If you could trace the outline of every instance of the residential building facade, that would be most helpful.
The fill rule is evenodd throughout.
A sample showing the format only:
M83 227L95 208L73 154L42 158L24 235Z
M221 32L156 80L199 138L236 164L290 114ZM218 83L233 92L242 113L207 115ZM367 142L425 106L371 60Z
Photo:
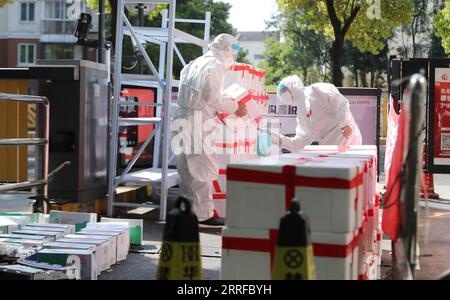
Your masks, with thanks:
M252 65L258 66L263 58L263 54L265 50L265 40L270 37L275 37L278 41L280 38L280 33L277 31L266 31L268 32L260 31L244 31L242 32L238 32L237 37L239 41L240 46L243 50L247 52L247 56Z
M40 59L88 59L95 60L95 50L89 49L85 49L81 46L76 44L76 39L73 35L73 32L76 20L81 12L89 12L93 17L93 21L91 32L97 31L97 21L95 16L95 12L90 11L86 4L86 0L17 0L0 8L0 67L7 68L20 67L24 67L35 64Z

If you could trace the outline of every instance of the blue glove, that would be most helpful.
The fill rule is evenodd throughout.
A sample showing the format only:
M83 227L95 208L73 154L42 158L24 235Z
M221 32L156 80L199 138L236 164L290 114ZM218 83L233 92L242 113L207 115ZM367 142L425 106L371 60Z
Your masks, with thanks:
M270 134L263 132L259 134L257 138L256 149L258 157L259 156L266 156L270 155L271 151L272 142L272 138Z

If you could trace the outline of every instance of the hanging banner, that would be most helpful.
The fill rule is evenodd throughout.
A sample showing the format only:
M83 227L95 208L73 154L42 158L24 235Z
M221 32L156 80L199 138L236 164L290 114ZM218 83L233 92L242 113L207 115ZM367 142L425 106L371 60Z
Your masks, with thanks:
M450 166L450 68L435 68L434 98L434 157L433 161L434 165L441 165Z

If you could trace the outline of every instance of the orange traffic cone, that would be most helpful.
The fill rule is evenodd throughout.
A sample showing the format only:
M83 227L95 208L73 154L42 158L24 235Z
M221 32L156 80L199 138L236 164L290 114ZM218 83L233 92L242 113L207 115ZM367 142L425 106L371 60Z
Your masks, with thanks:
M434 191L434 182L433 175L432 173L424 172L425 182L426 193L427 193L429 199L438 199L440 198L439 194ZM420 192L420 197L423 198L425 197L425 193L422 188L421 194Z

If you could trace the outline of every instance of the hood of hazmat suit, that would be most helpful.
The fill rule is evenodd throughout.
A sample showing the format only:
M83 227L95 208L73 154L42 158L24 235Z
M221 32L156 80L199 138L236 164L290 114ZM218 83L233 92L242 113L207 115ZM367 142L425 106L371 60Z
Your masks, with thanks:
M313 141L317 141L321 145L358 145L362 143L362 139L360 131L356 123L350 110L349 102L339 91L334 85L326 83L317 83L304 87L300 79L296 76L291 76L282 80L278 88L280 94L287 94L282 92L285 85L288 88L293 100L297 105L297 118L296 135L290 138L277 134L272 134L275 143L279 144L283 148L292 152L301 151L306 145L310 145ZM347 139L342 133L342 128L349 126L352 130L351 136ZM289 101L289 97L283 98Z
M209 46L209 51L186 65L181 72L179 89L177 102L178 108L173 117L171 126L172 132L172 150L176 156L177 170L182 180L181 189L182 196L193 200L193 209L200 221L213 217L214 205L211 192L211 184L218 176L218 164L214 149L214 140L218 126L214 119L218 113L234 114L238 108L238 104L230 98L223 95L223 85L226 71L233 63L239 51L238 39L228 34L219 34Z

